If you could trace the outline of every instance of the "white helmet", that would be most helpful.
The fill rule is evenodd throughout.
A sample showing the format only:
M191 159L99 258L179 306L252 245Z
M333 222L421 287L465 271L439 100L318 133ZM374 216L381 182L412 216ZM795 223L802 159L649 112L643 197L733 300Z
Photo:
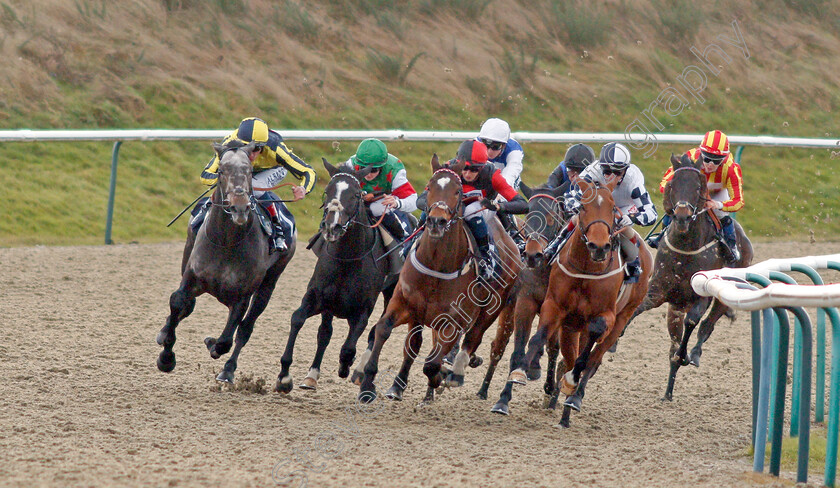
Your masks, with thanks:
M484 122L480 130L478 137L479 140L486 140L507 143L510 137L510 128L507 122L498 118L490 118Z

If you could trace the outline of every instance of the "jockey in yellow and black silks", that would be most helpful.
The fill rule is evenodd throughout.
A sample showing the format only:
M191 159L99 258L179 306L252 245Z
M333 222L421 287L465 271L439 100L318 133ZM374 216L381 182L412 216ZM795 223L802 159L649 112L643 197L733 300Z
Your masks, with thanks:
M316 174L313 168L307 164L287 147L279 133L269 129L264 121L254 116L242 120L238 128L223 140L222 145L233 147L240 147L252 142L256 143L255 150L250 156L253 167L253 187L258 188L268 188L276 186L289 174L299 180L300 184L293 187L294 201L300 200L313 189L316 181ZM275 232L272 240L273 248L280 252L285 252L295 233L294 218L284 204L270 192L254 190L254 195L268 212L274 224ZM199 176L203 184L212 185L217 181L218 175L219 157L216 153Z

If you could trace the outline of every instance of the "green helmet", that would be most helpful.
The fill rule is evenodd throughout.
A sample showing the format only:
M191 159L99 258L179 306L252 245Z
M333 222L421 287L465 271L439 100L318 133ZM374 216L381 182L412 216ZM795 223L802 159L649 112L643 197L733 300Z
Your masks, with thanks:
M355 155L351 159L354 164L361 167L371 167L376 168L384 166L388 160L388 154L386 146L382 141L374 138L370 138L362 141L359 145Z

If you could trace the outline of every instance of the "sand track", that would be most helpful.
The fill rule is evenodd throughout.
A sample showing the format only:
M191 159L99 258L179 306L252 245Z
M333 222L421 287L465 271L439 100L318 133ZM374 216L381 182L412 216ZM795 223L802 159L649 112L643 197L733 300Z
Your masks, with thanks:
M346 322L337 319L317 392L296 389L288 396L255 393L262 381L269 392L280 369L279 358L288 333L291 313L298 306L315 261L309 252L300 251L281 280L240 359L237 389L220 388L213 379L224 363L210 359L201 339L221 333L227 310L210 297L200 297L195 312L177 329L177 367L171 375L158 372L154 363L160 349L154 340L168 313L168 296L177 286L181 244L14 248L0 249L0 314L6 338L0 346L0 361L6 372L0 387L0 485L268 486L293 472L310 486L702 486L785 485L790 483L749 476L752 461L743 455L750 436L750 351L748 315L741 313L733 324L722 320L704 350L702 367L680 370L673 404L660 401L666 383L668 342L662 307L637 319L590 383L582 412L572 416L572 429L558 429L559 412L542 410L542 381L516 388L509 418L489 413L508 371L506 355L485 402L474 397L487 366L468 371L464 388L446 391L431 407L415 408L426 388L421 366L413 368L403 403L377 402L368 413L353 409L358 388L336 377L338 350L347 332ZM756 244L757 259L840 252L840 245ZM312 318L301 333L292 370L296 386L305 376L315 348L317 318ZM395 330L383 353L379 371L398 370L405 327ZM495 328L491 329L479 352L486 358Z

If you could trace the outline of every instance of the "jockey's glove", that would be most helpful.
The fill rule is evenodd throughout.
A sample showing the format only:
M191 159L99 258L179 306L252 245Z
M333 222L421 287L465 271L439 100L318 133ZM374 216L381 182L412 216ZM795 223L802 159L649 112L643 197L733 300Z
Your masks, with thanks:
M481 200L480 205L485 208L490 210L497 211L501 210L501 205L497 202L486 197Z
M629 215L625 214L621 218L618 222L621 228L628 227L633 225L633 221Z

